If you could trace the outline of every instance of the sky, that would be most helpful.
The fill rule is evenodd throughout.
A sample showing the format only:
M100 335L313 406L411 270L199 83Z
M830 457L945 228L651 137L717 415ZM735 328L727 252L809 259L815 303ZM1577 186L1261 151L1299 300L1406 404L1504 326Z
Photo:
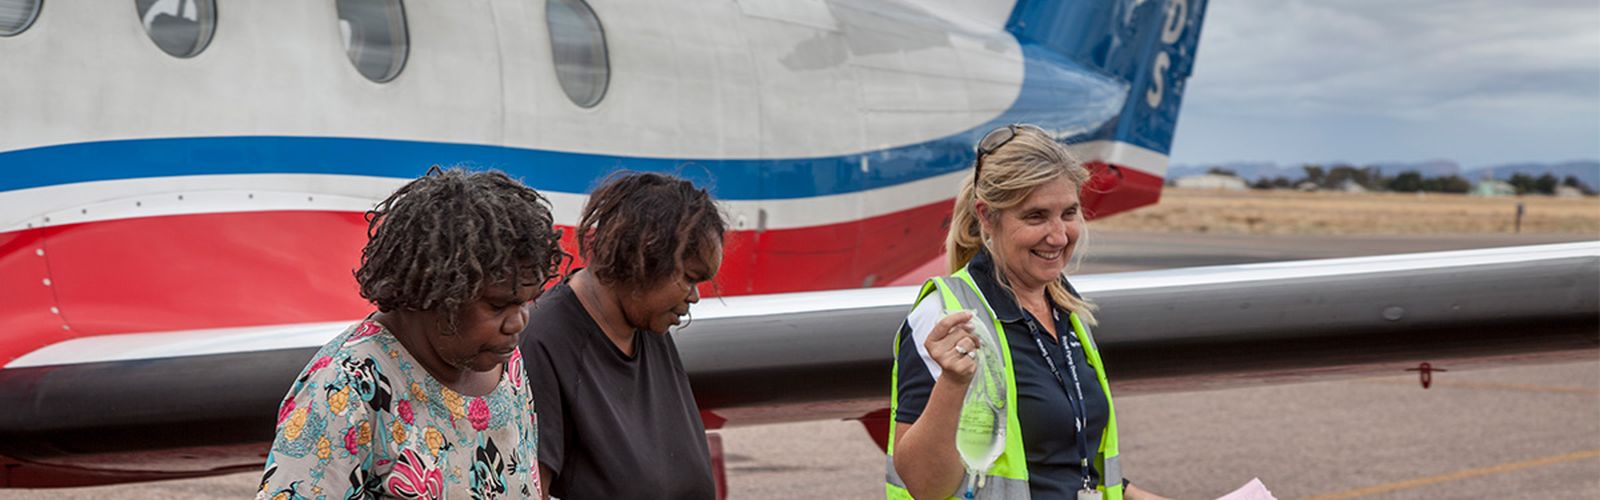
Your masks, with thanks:
M1213 0L1208 3L1193 73L1188 81L1169 160L1175 165L1267 160L1282 165L1342 161L1361 164L1453 159L1466 169L1506 163L1600 159L1600 0L1491 1L1487 0Z

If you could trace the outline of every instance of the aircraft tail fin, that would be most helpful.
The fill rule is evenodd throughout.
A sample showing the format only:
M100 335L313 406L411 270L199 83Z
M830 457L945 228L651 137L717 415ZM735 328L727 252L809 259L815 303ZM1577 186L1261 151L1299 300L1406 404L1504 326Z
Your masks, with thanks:
M1192 71L1207 0L1022 0L1013 11L1006 27L1025 45L1034 44L1129 85L1129 93L1115 125L1096 132L1089 140L1110 140L1129 144L1164 155L1169 153L1185 81Z
M1160 197L1167 170L1174 131L1186 81L1192 70L1207 0L1019 0L1006 26L1020 43L1030 71L1021 101L1022 113L1012 119L1069 125L1059 133L1095 176L1084 188L1083 199L1087 217L1096 218L1156 203ZM1065 105L1074 102L1090 103L1076 108ZM1070 128L1079 123L1088 128Z

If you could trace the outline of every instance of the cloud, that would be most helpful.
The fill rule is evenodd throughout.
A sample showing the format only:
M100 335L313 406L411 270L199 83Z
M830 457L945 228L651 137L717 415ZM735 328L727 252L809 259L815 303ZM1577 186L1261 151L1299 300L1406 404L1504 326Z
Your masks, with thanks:
M1188 83L1173 161L1216 161L1225 144L1217 144L1218 130L1207 131L1208 143L1201 146L1185 139L1195 121L1225 129L1245 121L1281 124L1266 128L1281 134L1338 133L1322 122L1394 130L1450 124L1452 129L1499 135L1502 143L1514 132L1492 122L1534 127L1525 131L1545 154L1600 154L1600 4L1592 0L1520 2L1476 0L1341 1L1279 0L1227 0L1209 2L1194 74ZM1328 151L1301 151L1306 157L1272 159L1296 161L1326 157ZM1246 153L1256 141L1237 141L1230 150L1235 154ZM1589 138L1552 146L1549 139L1574 136ZM1285 143L1317 143L1326 141L1290 140ZM1454 156L1469 165L1477 159ZM1463 142L1488 139L1461 136ZM1395 151L1389 144L1377 148Z

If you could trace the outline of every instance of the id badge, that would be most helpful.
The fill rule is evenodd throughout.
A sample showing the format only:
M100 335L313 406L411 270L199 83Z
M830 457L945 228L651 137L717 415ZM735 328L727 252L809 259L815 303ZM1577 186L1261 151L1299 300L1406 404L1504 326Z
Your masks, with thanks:
M1077 500L1102 500L1102 493L1097 490L1082 489L1077 492Z

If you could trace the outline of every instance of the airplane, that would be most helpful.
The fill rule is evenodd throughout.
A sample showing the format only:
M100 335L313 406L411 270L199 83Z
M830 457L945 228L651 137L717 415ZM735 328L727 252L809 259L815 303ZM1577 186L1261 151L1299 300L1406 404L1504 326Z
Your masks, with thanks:
M891 335L915 295L907 286L940 272L940 249L956 185L974 158L972 146L986 131L1010 123L1038 123L1088 163L1095 176L1083 194L1087 213L1098 218L1158 202L1185 82L1194 65L1205 0L1024 0L983 3L949 0L765 0L654 2L640 0L235 2L138 0L134 11L98 8L96 3L5 0L0 16L0 158L0 487L77 486L198 476L260 469L283 392L314 350L372 308L357 296L351 273L365 239L364 210L434 164L501 169L550 197L558 224L570 229L595 181L617 169L674 172L711 186L732 223L715 298L696 305L693 327L675 332L708 428L833 417L859 419L882 445ZM1446 254L1075 277L1077 287L1103 305L1107 322L1096 337L1111 358L1137 352L1115 368L1118 391L1180 390L1221 380L1293 377L1335 366L1349 374L1420 352L1508 343L1487 334L1453 337L1463 324L1537 321L1541 333L1516 338L1525 354L1593 350L1600 249L1581 244L1498 253ZM1383 357L1354 355L1343 335L1382 334ZM1240 345L1282 357L1238 356ZM1174 348L1216 357L1174 359Z

